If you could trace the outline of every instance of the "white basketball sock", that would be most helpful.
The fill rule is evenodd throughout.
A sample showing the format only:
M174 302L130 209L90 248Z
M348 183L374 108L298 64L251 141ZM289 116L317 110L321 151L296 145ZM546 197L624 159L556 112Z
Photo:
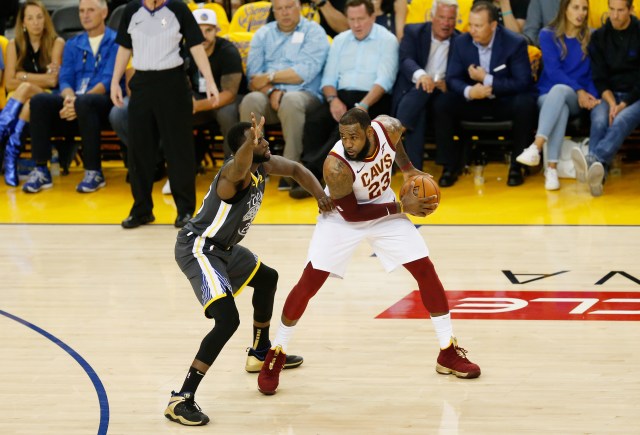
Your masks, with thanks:
M447 348L451 343L451 339L454 335L452 326L450 312L445 315L436 317L431 317L439 343L441 349Z
M287 326L282 323L282 320L280 320L280 324L275 338L272 343L272 348L274 348L279 345L280 345L285 354L287 353L287 345L293 334L294 326Z

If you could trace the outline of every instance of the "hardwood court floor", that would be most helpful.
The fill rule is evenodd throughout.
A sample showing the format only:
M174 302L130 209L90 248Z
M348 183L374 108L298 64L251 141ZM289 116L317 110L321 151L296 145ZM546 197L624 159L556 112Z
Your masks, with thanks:
M386 275L366 244L357 250L344 280L330 279L310 304L291 341L291 352L305 356L305 363L298 369L283 372L279 393L269 398L256 391L256 375L244 373L245 349L251 342L251 289L237 297L242 324L201 384L196 399L213 421L203 428L184 428L161 416L171 390L179 388L203 335L210 329L188 284L173 261L174 228L169 224L175 216L169 199L156 195L157 224L126 232L117 225L128 211L130 200L122 169L107 169L108 188L88 196L72 191L81 173L57 180L53 189L34 196L1 187L7 206L0 209L0 401L0 434L94 434L107 427L109 434L175 434L187 432L233 434L626 434L639 433L640 348L638 243L640 239L637 165L624 165L622 177L611 179L602 198L591 198L585 188L567 180L559 193L544 192L541 174L512 190L497 180L505 168L498 164L487 169L487 181L479 194L468 176L443 193L442 207L420 227L454 309L454 331L474 362L484 371L479 380L465 381L434 372L437 343L429 320L406 303L417 286L403 269ZM312 200L294 202L276 188L277 179L270 181L264 205L244 243L281 275L273 318L278 319L286 295L303 268L315 212ZM482 300L493 307L521 304L522 308L486 317L464 314L465 303L486 291L499 301ZM626 297L612 320L589 320L616 306L604 300ZM211 173L199 180L199 196L204 195ZM392 308L393 318L376 318Z

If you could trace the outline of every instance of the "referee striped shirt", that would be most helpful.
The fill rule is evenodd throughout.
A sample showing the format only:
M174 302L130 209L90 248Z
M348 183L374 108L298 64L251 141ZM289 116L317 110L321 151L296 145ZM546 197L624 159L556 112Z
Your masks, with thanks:
M183 37L188 48L201 44L205 40L190 10L181 0L167 0L161 3L153 10L147 9L142 0L128 2L119 26L116 42L121 46L133 51L132 67L140 71L158 71L171 69L182 65L184 61L180 54L180 48Z

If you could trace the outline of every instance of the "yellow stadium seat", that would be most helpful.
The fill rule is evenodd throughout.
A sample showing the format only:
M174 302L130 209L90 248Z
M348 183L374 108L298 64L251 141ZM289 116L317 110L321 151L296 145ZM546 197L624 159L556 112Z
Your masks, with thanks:
M249 32L253 33L265 24L266 24L271 10L272 4L268 1L259 1L251 3L247 3L239 7L234 14L231 20L229 31L232 32Z
M310 3L303 3L305 4L301 4L301 15L305 18L309 20L314 21L319 24L320 24L320 14L318 10L316 8L312 7Z
M192 11L199 8L205 8L213 10L216 14L219 29L218 36L222 36L228 33L230 25L226 12L221 4L215 3L189 3L188 6Z
M431 21L431 16L430 12L433 4L433 0L412 0L408 7L406 24L418 23L422 23L426 21ZM458 14L456 22L456 29L461 32L468 32L468 19L473 0L458 0Z
M240 53L242 60L243 70L246 74L246 66L250 45L251 40L254 34L250 32L230 32L223 36L223 37L233 43L236 47Z
M4 107L6 103L5 75L3 70L2 78L0 81L0 108ZM9 41L5 36L0 35L0 47L2 51L2 57L6 67L6 54L7 48Z

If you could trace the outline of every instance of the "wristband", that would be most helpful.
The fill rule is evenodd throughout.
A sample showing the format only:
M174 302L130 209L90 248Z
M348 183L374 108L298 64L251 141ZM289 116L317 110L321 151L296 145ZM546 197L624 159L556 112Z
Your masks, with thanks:
M361 102L356 102L354 105L354 107L360 107L367 111L369 110L369 105L365 103Z
M326 97L325 98L328 103L330 103L335 99L337 98L337 95L330 95Z
M510 10L506 11L503 11L502 14L503 17L510 15L513 15L513 12Z
M266 93L267 97L270 97L271 95L276 89L275 87L271 87Z
M274 82L275 76L275 72L271 72L270 74L269 72L268 79L271 84L272 83Z

